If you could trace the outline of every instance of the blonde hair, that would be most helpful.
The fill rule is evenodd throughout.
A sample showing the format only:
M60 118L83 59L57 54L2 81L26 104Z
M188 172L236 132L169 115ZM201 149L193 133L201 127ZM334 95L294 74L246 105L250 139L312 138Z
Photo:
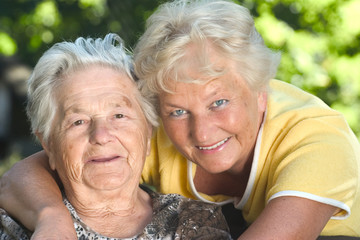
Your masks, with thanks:
M134 50L135 73L140 80L142 94L157 105L157 94L162 91L169 91L168 81L189 81L181 70L186 54L186 50L190 44L195 44L199 49L197 58L203 64L202 68L209 77L221 74L218 70L212 69L209 63L207 54L203 46L209 44L221 56L232 59L236 64L239 74L249 85L254 90L266 89L270 79L275 77L280 58L280 54L272 51L265 45L263 39L254 26L254 21L248 9L230 1L222 0L177 0L161 5L147 20L145 33L141 37Z

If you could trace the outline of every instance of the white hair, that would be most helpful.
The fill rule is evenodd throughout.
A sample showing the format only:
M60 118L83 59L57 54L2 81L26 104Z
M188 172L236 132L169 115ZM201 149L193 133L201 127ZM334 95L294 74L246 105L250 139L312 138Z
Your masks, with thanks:
M132 58L128 50L124 47L122 39L117 35L111 33L106 35L104 39L99 38L95 39L91 38L86 39L81 37L74 42L63 42L57 43L44 53L36 65L28 81L28 90L27 115L31 122L31 129L34 134L39 133L42 135L44 141L47 142L51 131L52 122L57 110L57 104L54 96L57 88L63 81L67 74L69 74L79 69L83 69L94 64L109 67L127 76L134 81ZM146 118L150 124L157 127L157 116L153 107L147 100L143 98L139 92L137 98Z

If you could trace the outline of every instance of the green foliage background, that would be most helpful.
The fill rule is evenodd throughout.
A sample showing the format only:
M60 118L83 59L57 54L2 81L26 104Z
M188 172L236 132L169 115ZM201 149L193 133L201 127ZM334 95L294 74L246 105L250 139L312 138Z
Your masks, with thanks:
M360 138L360 14L360 0L268 0L264 1L256 0L240 0L236 2L249 8L255 19L256 25L268 46L282 52L282 59L277 78L295 85L318 96L333 108L338 110L344 114L355 134ZM162 1L157 0L8 0L0 0L0 57L8 57L15 56L22 62L32 67L45 50L56 42L64 40L73 40L79 36L101 37L110 32L115 32L120 34L130 49L142 33L146 19ZM23 158L14 152L0 167L0 176L7 163L14 162L14 158Z

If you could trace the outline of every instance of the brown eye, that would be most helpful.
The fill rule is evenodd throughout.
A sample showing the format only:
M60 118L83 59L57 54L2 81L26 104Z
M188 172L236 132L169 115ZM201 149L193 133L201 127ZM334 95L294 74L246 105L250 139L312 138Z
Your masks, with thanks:
M82 120L78 120L74 122L73 125L77 126L81 125L86 121Z
M119 119L124 117L124 115L122 114L115 114L115 118Z

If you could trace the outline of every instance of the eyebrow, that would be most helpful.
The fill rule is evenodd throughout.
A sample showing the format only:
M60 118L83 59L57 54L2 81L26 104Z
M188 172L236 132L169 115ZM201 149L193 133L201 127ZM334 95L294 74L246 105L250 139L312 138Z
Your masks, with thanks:
M224 90L220 84L216 84L215 87L214 85L210 91L207 91L206 96L206 98L211 97L216 95L220 92L228 92L228 90ZM205 89L210 85L205 84L203 89L207 90Z

